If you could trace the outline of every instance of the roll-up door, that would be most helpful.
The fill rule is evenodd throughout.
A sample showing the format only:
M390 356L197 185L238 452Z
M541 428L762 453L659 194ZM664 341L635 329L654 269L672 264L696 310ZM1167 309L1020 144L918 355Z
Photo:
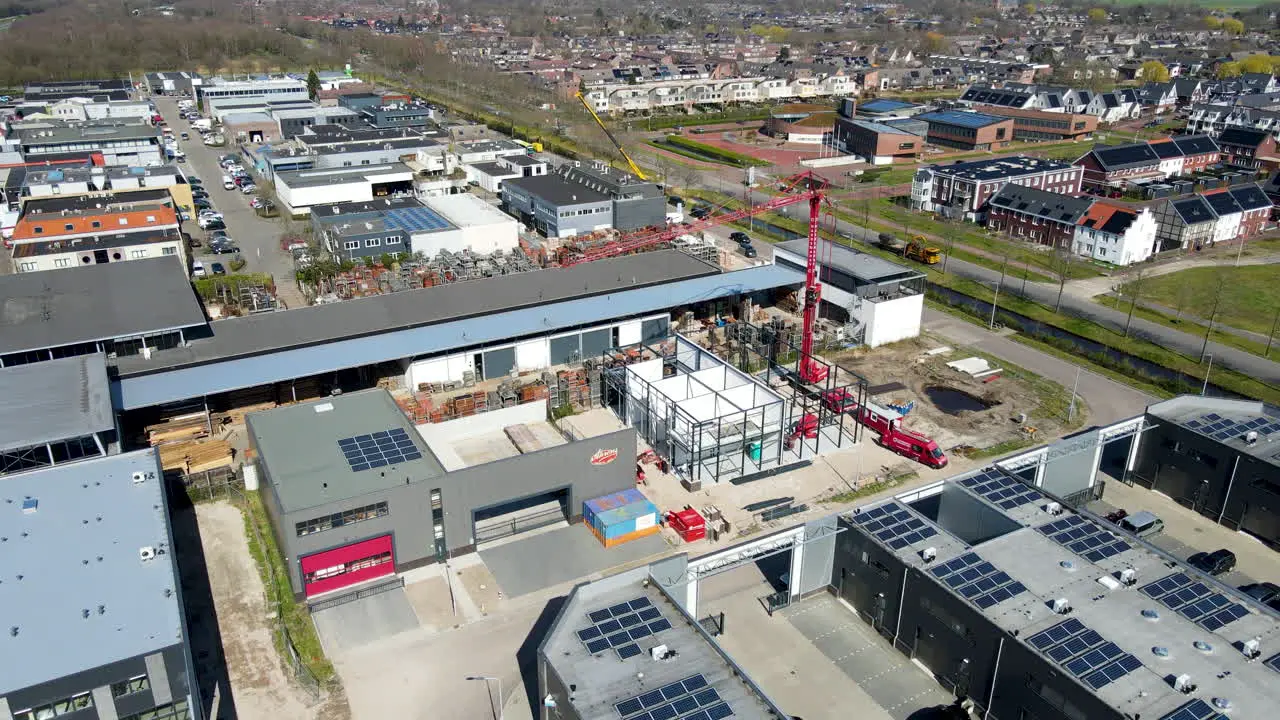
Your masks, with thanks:
M508 347L483 353L483 363L484 375L486 379L498 378L508 376L516 364L515 347Z
M392 536L388 534L309 555L300 559L305 594L309 597L336 590L372 579L394 574L395 566Z

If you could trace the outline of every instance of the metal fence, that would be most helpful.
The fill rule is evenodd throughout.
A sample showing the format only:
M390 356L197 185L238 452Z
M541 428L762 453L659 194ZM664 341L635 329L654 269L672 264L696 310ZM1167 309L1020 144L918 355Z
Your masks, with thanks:
M563 508L555 508L544 511L481 527L477 527L475 540L477 544L505 538L520 533L565 521L566 517Z
M193 474L176 476L192 503L196 503L221 499L234 499L234 493L243 497L243 481L232 468L220 468Z
M309 610L313 613L336 607L365 598L403 587L404 583L403 577L397 575L377 584L362 588L358 590L338 596L324 599L313 603L308 603Z

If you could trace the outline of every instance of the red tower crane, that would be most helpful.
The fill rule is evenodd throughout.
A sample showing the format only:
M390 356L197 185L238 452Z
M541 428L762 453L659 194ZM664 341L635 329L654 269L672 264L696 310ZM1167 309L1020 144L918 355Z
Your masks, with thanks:
M593 248L584 248L559 263L564 267L644 250L684 235L799 203L807 201L809 206L808 242L804 294L801 357L797 368L800 379L807 383L823 383L827 377L829 368L813 359L814 332L821 295L818 262L818 244L821 206L825 199L824 190L829 182L810 171L787 179L780 195L758 205L712 215L686 224L659 229L648 229L639 231Z

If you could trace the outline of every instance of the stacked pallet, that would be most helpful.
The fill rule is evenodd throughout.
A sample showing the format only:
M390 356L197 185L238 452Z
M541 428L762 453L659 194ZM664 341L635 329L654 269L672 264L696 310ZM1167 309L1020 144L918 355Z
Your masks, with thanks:
M221 440L208 440L196 442L176 442L162 445L158 448L163 471L178 471L184 474L192 474L231 466L234 456L233 450L229 443Z
M522 454L534 452L543 449L543 444L539 441L530 428L523 424L508 426L504 428L504 433L512 443Z
M576 410L588 409L594 406L592 400L593 394L588 375L584 370L562 370L557 373L557 377L559 389L560 405L569 405Z
M548 387L543 381L535 381L535 382L521 386L518 393L519 397L518 402L521 404L547 398L551 395Z
M231 391L227 397L227 404L231 407L242 407L258 405L264 403L276 401L274 387L267 385Z
M250 413L273 409L277 407L277 403L273 401L268 401L250 405L236 407L221 413L214 415L214 425L243 425L245 422L245 416Z
M396 391L393 395L394 400L408 419L416 425L429 422L433 406L431 394L427 392L410 393L403 391Z
M149 444L155 446L170 443L192 441L207 437L209 433L210 415L204 411L177 416L162 422L145 427Z
M281 383L276 386L276 402L281 405L296 402L300 402L321 397L321 388L320 383L315 377L302 379L297 381Z

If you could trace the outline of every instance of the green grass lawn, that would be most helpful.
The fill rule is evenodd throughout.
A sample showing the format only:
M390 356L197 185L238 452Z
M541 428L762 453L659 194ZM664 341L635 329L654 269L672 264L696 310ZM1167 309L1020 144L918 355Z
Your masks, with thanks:
M1137 306L1134 310L1134 317L1140 318L1191 334L1203 337L1207 328L1204 323L1196 322L1186 318L1178 318L1153 309ZM1266 343L1242 337L1237 334L1221 330L1222 324L1218 322L1210 336L1211 341L1239 349L1263 357L1269 357ZM1118 298L1112 295L1104 295L1093 298L1096 303L1127 313L1130 309L1130 301L1126 298ZM1280 350L1280 346L1273 346L1272 351Z
M1230 326L1263 334L1269 334L1280 304L1280 265L1257 265L1236 267L1209 267L1193 268L1143 281L1142 296L1152 302L1158 303L1176 311L1180 309L1206 319L1212 311L1215 293L1221 277L1222 293L1217 320Z
M646 142L647 145L660 150L704 163L708 163L728 167L736 167L733 164L720 160L702 155L693 151L682 148L659 141L651 141ZM669 157L663 159L672 160ZM688 166L688 164L681 164Z

